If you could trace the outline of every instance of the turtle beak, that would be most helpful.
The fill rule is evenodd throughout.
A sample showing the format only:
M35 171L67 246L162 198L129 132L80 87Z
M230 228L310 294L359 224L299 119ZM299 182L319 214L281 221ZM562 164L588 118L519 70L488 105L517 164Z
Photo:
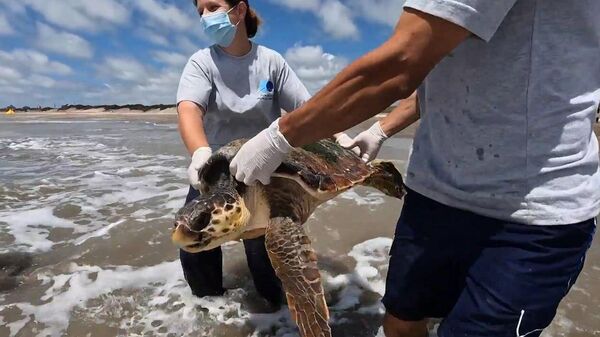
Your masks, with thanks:
M172 233L171 237L173 244L182 249L189 252L195 252L200 250L201 246L200 242L201 242L204 235L200 231L200 233L192 231L187 224L183 221L180 220L175 223Z

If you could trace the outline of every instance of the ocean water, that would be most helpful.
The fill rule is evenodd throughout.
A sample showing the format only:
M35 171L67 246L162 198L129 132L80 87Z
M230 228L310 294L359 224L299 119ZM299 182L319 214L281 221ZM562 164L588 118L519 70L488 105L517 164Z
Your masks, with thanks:
M37 336L298 336L286 308L271 313L253 289L241 244L233 243L224 246L226 296L200 299L193 296L185 283L175 248L169 240L174 213L182 206L187 190L185 170L188 160L178 135L174 116L64 118L16 116L0 118L0 255L17 252L24 258L24 270L2 275L11 282L0 286L0 336L32 337ZM383 308L379 301L383 293L391 238L402 203L371 189L356 188L321 206L306 225L317 252L332 318L331 323L334 336L383 336L380 330ZM584 271L560 309L555 321L543 336L600 336L600 247L596 244L591 249ZM394 162L404 171L410 145L410 138L398 137L387 142L381 156Z

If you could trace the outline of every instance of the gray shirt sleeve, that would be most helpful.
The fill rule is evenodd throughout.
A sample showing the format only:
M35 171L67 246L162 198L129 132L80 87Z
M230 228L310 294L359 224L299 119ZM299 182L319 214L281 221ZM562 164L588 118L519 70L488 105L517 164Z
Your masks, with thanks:
M515 4L517 0L407 0L404 6L424 12L443 19L463 27L487 42L489 42L510 10Z
M204 68L192 57L185 66L179 84L177 95L177 104L183 101L190 101L194 102L203 108L206 113L210 96L213 86L212 80L206 68Z
M312 97L304 85L300 80L295 73L283 58L284 57L279 57L279 74L276 80L276 84L280 107L287 112L290 112L298 108Z

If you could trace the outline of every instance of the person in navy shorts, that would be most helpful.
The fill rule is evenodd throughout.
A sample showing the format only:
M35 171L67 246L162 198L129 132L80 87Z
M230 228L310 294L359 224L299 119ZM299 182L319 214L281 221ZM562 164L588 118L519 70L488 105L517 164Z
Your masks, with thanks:
M384 330L387 337L426 337L426 321L433 316L443 318L437 334L441 337L538 337L554 318L558 305L578 278L595 230L595 219L600 209L600 176L597 138L592 130L600 100L600 1L518 0L407 0L393 35L385 43L347 67L307 103L271 124L242 147L229 167L238 180L247 183L266 182L287 152L358 124L399 100L403 100L388 116L354 138L337 137L339 144L353 149L367 161L374 158L385 139L420 118L412 148L405 181L408 192L395 232L386 286Z

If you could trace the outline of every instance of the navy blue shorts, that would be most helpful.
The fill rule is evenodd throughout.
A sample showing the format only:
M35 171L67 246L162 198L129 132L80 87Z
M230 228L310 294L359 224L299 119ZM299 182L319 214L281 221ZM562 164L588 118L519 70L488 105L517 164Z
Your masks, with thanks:
M417 321L427 318L444 318L438 331L439 337L467 336L471 337L538 336L553 320L558 304L570 289L582 269L586 252L590 246L595 229L595 219L576 224L552 226L532 226L493 219L443 205L412 191L408 191L390 252L391 257L383 302L389 314L406 321Z

